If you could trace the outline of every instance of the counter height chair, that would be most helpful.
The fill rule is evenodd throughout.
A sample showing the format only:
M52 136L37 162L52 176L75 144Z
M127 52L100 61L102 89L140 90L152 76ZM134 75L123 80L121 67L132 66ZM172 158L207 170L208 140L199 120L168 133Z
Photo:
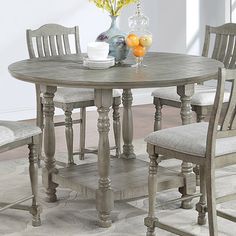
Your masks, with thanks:
M147 149L150 159L149 175L148 179L149 199L149 210L148 217L144 220L147 227L147 236L155 236L155 226L179 235L189 236L193 234L177 229L172 226L159 222L155 214L155 206L157 187L158 155L166 155L184 161L200 165L200 199L196 206L198 213L198 224L202 225L206 223L205 215L208 211L209 231L211 236L218 236L217 223L217 215L236 222L236 218L229 215L221 211L216 210L216 204L217 200L215 195L215 169L229 165L236 164L236 75L236 70L219 69L217 89L209 123L205 122L197 123L171 128L161 130L152 133L146 137ZM225 83L226 79L232 82L229 101L227 107L226 112L223 112L222 108L224 100ZM221 203L225 201L235 199L236 195L222 196L217 201ZM220 117L224 122L219 123ZM207 203L205 198L207 196Z
M6 203L0 202L0 212L10 208L21 210L28 210L32 215L32 226L40 226L41 224L40 218L41 208L38 204L37 197L38 199L38 168L37 164L38 160L38 141L41 131L39 127L27 125L22 123L9 121L0 121L0 153L2 153L28 144L29 152L29 172L32 191L32 195L17 200L13 203ZM30 207L19 204L29 200L32 199L32 206Z
M236 34L236 24L232 23L228 23L221 26L217 27L206 26L205 39L202 54L202 56L206 57L210 57L217 60L223 62L226 68L234 69L236 64L236 48L235 46L236 42L235 38ZM154 126L154 131L161 129L162 123L162 107L166 105L178 108L180 108L181 104L180 97L177 93L177 87L168 87L166 88L158 88L152 92L153 102L156 108ZM196 113L197 118L197 122L202 122L212 108L214 101L216 91L216 87L204 85L198 84L200 85L195 85L195 91L191 101L192 110ZM229 92L225 90L224 100L225 104L229 99ZM199 168L195 168L195 171L197 179L197 183L199 184Z
M235 46L236 42L235 38L236 34L236 24L232 23L228 23L221 26L217 27L206 26L205 39L202 54L202 56L206 57L210 57L214 59L218 60L224 63L225 68L234 69L236 65L236 48ZM192 98L191 105L192 103L192 110L196 112L198 122L203 121L210 109L211 110L214 103L214 99L216 90L213 86L199 85L195 85L195 93ZM161 109L164 105L171 106L179 108L181 105L180 97L176 94L178 89L175 87L166 88L159 88L153 91L152 95L154 98L153 102L156 107L155 121L154 126L154 131L161 129ZM229 92L225 91L224 102L227 102L229 98Z
M84 160L84 153L96 153L98 150L89 150L85 148L86 111L86 107L94 106L94 89L78 88L58 88L54 98L54 103L55 107L60 108L64 111L65 117L65 122L60 122L53 124L56 126L65 125L65 131L68 154L68 164L74 164L73 154L79 154L80 160ZM79 39L79 30L78 26L69 28L56 24L47 24L35 30L27 30L27 45L30 58L65 55L73 54L72 53L73 48L72 41L75 49L75 53L81 54ZM115 147L111 148L116 150L116 156L118 157L120 153L120 125L119 106L121 102L121 93L117 90L113 90L113 124L115 140ZM36 84L37 110L37 124L43 131L43 95L40 86ZM73 127L71 126L75 123L80 123L80 151L77 153L73 153ZM72 121L72 110L80 107L80 119L78 120ZM42 137L39 145L42 147Z

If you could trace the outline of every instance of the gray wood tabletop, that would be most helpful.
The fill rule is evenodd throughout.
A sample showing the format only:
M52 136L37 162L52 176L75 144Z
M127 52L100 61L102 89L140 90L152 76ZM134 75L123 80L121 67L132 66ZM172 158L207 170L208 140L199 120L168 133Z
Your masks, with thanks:
M144 61L147 67L136 69L129 66L130 64L134 64L134 58L130 56L123 66L118 66L104 70L93 70L84 68L82 64L82 60L81 56L75 55L60 56L32 59L21 61L14 63L9 66L9 71L13 77L28 82L56 86L82 87L93 88L137 88L158 87L189 84L217 78L216 77L217 68L224 65L216 60L203 57L179 54L151 52L145 56Z

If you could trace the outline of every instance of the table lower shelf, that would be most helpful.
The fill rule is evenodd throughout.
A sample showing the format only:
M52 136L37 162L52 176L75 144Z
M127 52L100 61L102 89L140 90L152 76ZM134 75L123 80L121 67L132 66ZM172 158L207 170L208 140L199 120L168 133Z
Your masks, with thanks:
M137 159L133 159L129 160L123 159L112 158L110 164L110 175L112 183L112 188L114 192L114 196L115 200L122 200L143 197L148 195L148 163L144 161ZM58 169L58 173L53 175L53 182L58 183L62 187L66 187L83 194L86 198L95 198L96 190L98 187L98 176L97 163L89 163L85 164L63 168ZM158 169L158 191L181 187L185 184L183 178L178 172L159 166Z

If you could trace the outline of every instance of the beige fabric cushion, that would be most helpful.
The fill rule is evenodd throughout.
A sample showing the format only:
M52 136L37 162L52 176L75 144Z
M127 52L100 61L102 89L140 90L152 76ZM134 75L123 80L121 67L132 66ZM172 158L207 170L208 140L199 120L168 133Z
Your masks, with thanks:
M152 133L145 138L145 141L151 144L161 147L180 152L188 154L196 155L204 157L206 152L206 143L208 127L208 123L204 122L197 123L171 128L165 129L158 131ZM216 144L216 156L232 153L236 152L236 137L225 138L217 139Z
M195 88L195 92L192 98L191 104L194 105L204 106L213 105L214 103L216 88L204 85L196 85ZM180 101L180 97L177 93L177 87L175 86L173 87L169 87L159 88L155 90L152 92L152 96L156 97L173 101ZM226 91L225 90L224 98L224 102L228 102L229 101L230 93Z
M26 138L34 136L40 134L41 132L40 128L30 125L18 122L10 121L0 121L0 147L3 145L16 141L22 140Z
M64 103L69 103L78 102L89 101L94 100L94 89L80 88L70 88L63 87L59 88L58 88L56 93L55 94L54 100L55 102ZM113 90L113 97L117 97L121 96L121 94L119 90ZM43 96L41 93L41 97Z

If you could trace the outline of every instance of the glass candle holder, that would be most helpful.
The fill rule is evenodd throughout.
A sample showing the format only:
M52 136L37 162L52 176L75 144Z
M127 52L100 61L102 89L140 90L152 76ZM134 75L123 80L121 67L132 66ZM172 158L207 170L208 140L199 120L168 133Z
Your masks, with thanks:
M136 59L136 64L131 67L140 67L145 66L143 63L143 59L151 45L152 45L152 34L149 30L149 19L141 12L141 8L140 1L138 1L137 5L137 9L135 15L131 16L129 19L129 25L130 31L126 39L126 43L129 48L131 48L132 52Z

